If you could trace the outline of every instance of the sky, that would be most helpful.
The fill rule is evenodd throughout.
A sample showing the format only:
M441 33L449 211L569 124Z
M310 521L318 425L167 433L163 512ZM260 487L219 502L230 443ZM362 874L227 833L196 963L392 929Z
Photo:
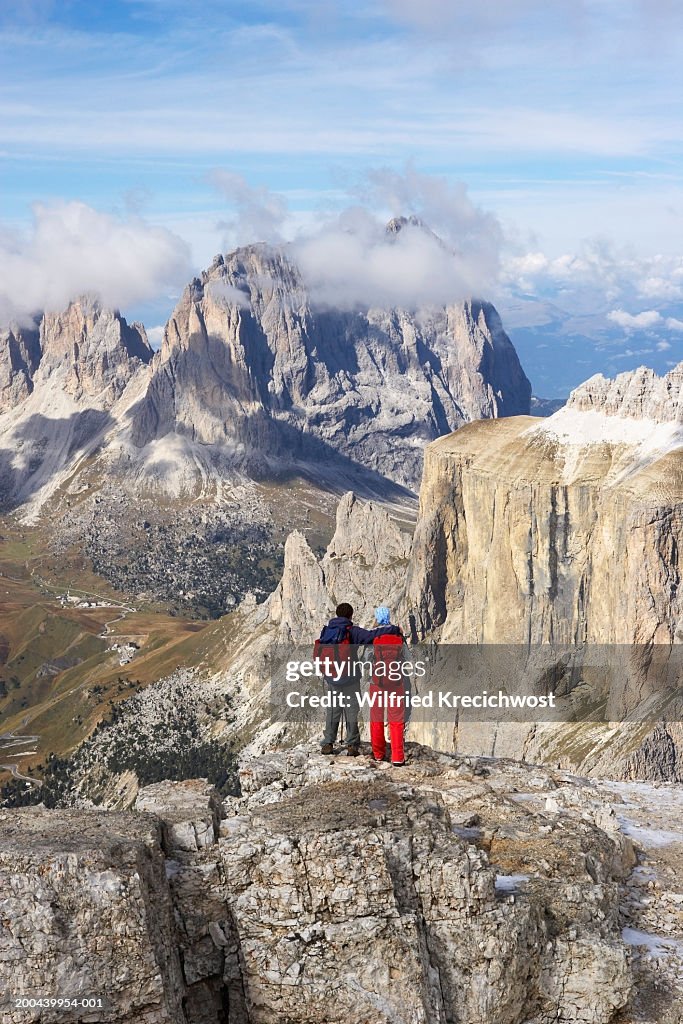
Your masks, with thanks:
M290 243L320 301L345 305L375 301L417 305L477 294L496 303L537 395L561 396L596 371L613 374L645 363L663 373L683 357L683 6L675 0L376 0L336 3L325 0L181 0L16 0L0 7L0 320L20 319L90 290L145 324L156 341L185 283L219 252L256 240ZM409 232L400 247L388 248L382 230L387 218L401 213L418 215L445 244L422 232Z

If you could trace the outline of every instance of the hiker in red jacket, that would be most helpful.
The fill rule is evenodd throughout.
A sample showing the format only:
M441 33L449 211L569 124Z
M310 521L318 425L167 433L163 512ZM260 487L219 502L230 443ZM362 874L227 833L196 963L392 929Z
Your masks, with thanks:
M373 640L374 666L372 680L369 689L371 703L370 710L370 735L374 761L385 760L387 749L385 730L385 717L389 725L392 766L399 767L405 765L404 738L406 715L406 681L401 669L404 638L399 629L397 634L379 636ZM391 626L389 609L381 605L374 613L378 626Z

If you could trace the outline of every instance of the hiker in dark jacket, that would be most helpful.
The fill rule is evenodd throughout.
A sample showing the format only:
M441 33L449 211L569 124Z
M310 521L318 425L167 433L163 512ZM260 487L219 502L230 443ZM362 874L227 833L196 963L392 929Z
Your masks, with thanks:
M398 627L390 625L368 630L354 624L352 620L354 610L350 604L343 602L336 607L336 614L322 630L319 641L323 645L352 645L347 658L348 672L337 682L326 679L326 688L333 697L332 705L326 709L326 723L321 752L328 755L334 753L334 744L343 713L347 729L347 755L356 757L360 752L360 736L358 724L359 704L359 696L361 692L361 679L353 670L353 666L356 662L355 649L356 645L370 644L380 635L400 633Z

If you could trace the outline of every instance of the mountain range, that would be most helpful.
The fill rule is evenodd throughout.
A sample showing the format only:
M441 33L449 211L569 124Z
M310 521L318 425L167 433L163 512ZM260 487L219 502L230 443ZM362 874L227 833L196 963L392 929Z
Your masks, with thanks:
M299 524L316 544L328 541L337 499L347 489L391 502L412 514L425 444L473 419L529 413L531 388L493 305L476 299L428 310L376 309L340 311L315 304L286 249L255 244L216 258L210 268L186 287L167 325L159 352L152 352L144 328L84 297L59 314L45 313L34 326L7 329L0 347L0 494L5 510L17 509L24 523L49 522L53 545L82 547L99 570L119 588L168 600L181 589L180 603L215 615L251 589L264 596L274 584L286 533ZM191 535L201 548L218 551L215 576L182 553ZM170 570L162 549L167 540L178 553L179 571Z

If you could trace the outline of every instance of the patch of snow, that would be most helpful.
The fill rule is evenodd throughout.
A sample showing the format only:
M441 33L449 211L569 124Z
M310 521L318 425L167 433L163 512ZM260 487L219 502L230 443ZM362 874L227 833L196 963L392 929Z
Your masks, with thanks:
M450 827L453 834L460 838L473 840L481 838L482 834L482 829L475 826L463 826L454 824Z
M644 847L658 848L677 843L683 843L683 833L662 829L654 829L638 825L623 817L619 817L619 824L623 833Z
M661 954L667 951L675 952L679 954L683 953L683 943L679 940L656 935L627 927L622 930L622 940L628 945L645 947L652 953Z
M505 892L517 892L520 886L529 880L529 876L522 874L514 874L508 875L498 874L495 880L495 887L496 891Z
M598 411L564 407L546 420L529 428L524 435L544 434L551 436L563 444L583 446L597 444L625 445L637 448L644 453L649 451L662 453L683 446L683 425L677 422L659 422L653 419L615 416Z
M531 438L550 439L562 445L565 450L564 457L563 480L570 481L576 476L586 449L596 445L606 445L623 450L623 456L615 466L615 473L612 482L617 483L629 475L640 470L670 452L683 448L683 424L673 421L661 422L648 418L638 418L609 415L599 411L564 407L551 417L527 429L523 436Z

